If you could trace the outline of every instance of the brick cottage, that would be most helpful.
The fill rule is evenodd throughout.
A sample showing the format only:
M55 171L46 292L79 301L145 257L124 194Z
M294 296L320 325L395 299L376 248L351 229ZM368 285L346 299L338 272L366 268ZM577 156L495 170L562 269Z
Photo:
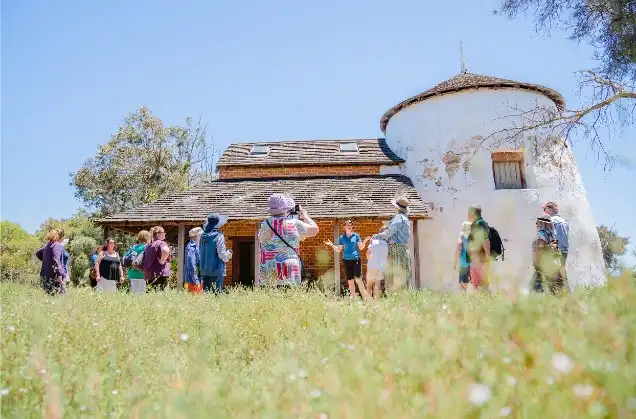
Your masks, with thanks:
M320 234L301 243L301 253L306 268L312 279L335 283L340 281L341 259L322 243L328 239L337 242L344 220L352 218L361 237L372 235L396 213L390 199L400 195L406 196L411 203L412 237L410 245L413 258L415 284L419 287L418 223L432 215L432 206L422 201L409 178L400 174L404 161L391 150L383 139L361 139L334 141L307 141L231 144L217 162L218 179L187 191L162 198L146 205L109 216L98 221L108 234L109 229L122 230L133 234L156 225L162 225L167 233L167 240L177 247L178 282L181 287L185 244L189 229L201 225L209 212L217 212L229 216L229 221L222 229L233 255L225 280L225 286L240 285L251 286L258 276L259 248L257 233L260 222L267 216L267 205L269 194L282 193L293 197L319 225ZM367 255L362 251L363 264Z

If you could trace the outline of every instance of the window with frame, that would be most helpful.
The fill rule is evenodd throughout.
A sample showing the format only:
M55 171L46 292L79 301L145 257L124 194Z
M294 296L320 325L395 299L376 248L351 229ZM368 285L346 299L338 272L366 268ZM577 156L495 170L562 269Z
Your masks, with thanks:
M520 150L513 150L511 151L500 151L492 152L492 166L495 189L526 189L524 158L524 153Z

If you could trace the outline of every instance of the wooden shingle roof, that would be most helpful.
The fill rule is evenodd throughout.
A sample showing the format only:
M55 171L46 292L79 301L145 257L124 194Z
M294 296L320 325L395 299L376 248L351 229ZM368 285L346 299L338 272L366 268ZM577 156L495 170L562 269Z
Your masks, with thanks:
M391 217L396 212L390 200L399 195L405 196L410 200L411 216L415 218L425 218L432 215L432 206L422 201L409 178L401 175L370 176L261 179L236 179L218 180L190 190L157 200L151 203L97 220L100 224L116 226L160 222L202 222L210 212L216 212L227 215L232 219L258 220L267 217L268 197L273 193L282 193L293 197L297 203L305 207L312 218L376 217L381 218Z
M372 139L323 140L313 141L293 141L258 143L242 143L232 144L227 148L218 161L217 166L221 167L234 166L283 166L316 165L370 164L379 165L392 165L405 162L390 149L383 138ZM269 146L269 153L265 155L250 155L253 145L264 146ZM340 144L357 143L358 152L340 152Z
M513 88L538 92L551 99L556 105L559 110L565 109L565 100L558 92L552 89L538 85L522 82L487 76L464 72L445 81L424 92L403 101L390 109L382 116L380 124L381 130L385 133L390 118L405 108L423 101L435 96L471 89L489 88L493 89L504 88Z

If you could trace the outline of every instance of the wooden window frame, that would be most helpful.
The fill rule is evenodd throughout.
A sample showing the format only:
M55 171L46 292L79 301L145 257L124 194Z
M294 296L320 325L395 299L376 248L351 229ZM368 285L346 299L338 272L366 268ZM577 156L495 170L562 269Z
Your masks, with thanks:
M493 182L496 190L502 190L510 188L497 188L496 175L495 164L505 162L518 162L520 166L520 172L521 188L517 189L526 189L527 187L526 179L525 174L525 159L523 150L501 150L499 151L493 151L491 154L492 162L492 166Z

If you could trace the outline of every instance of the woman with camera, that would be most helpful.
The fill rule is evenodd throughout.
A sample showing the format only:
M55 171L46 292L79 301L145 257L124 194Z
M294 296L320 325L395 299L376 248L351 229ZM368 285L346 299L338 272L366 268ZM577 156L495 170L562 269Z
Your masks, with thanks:
M299 285L302 279L302 260L299 252L300 242L306 238L315 236L319 231L317 224L308 216L306 210L300 206L296 206L294 200L281 194L272 194L269 199L269 217L261 223L258 235L260 242L260 255L259 286L292 286ZM295 208L298 218L290 216Z

